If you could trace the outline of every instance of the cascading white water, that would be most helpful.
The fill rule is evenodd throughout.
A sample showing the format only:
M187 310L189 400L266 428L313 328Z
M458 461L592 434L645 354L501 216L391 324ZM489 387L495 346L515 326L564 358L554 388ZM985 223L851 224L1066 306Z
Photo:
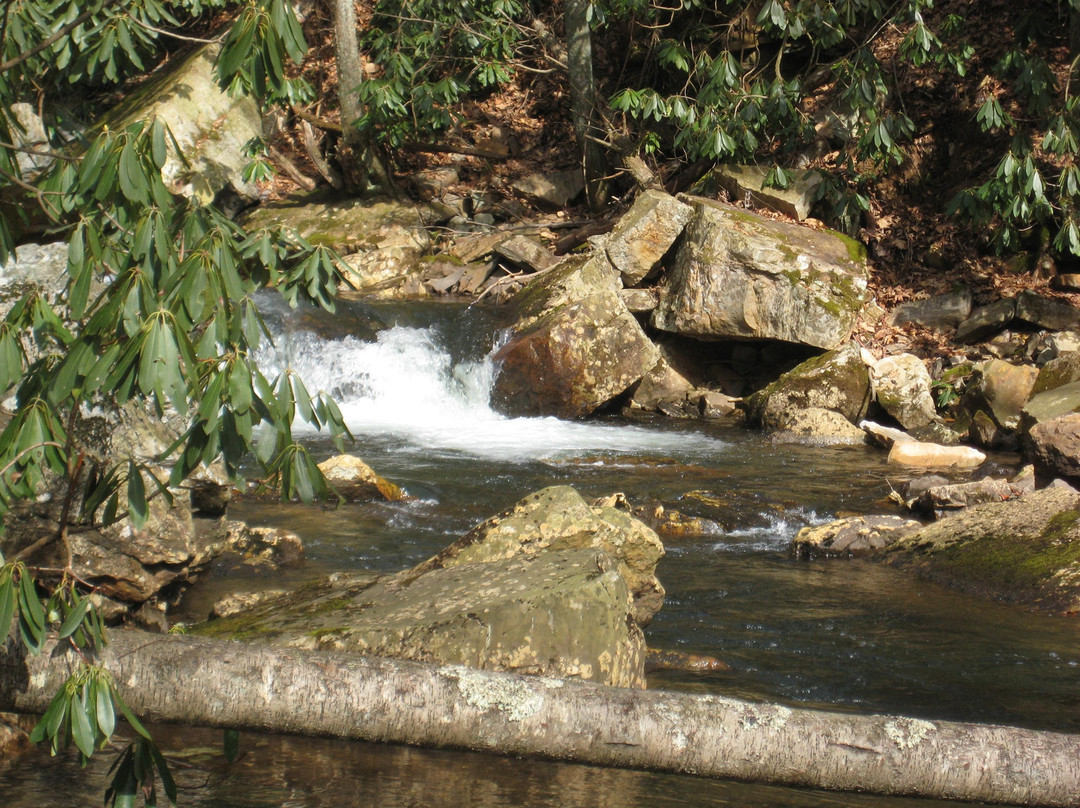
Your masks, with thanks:
M366 342L350 337L330 341L305 331L275 336L276 349L268 349L258 360L269 379L288 366L297 371L311 392L322 390L333 395L354 435L403 441L405 450L459 453L498 460L555 460L591 454L674 453L685 457L722 452L725 443L702 435L665 432L635 426L563 421L555 418L510 418L493 411L488 400L496 369L490 357L455 364L433 329L396 326L380 332L376 342Z

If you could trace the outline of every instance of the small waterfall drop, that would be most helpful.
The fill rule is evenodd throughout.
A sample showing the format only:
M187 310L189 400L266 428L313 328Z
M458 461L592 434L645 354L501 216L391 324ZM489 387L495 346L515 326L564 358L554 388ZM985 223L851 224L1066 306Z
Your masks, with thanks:
M350 337L328 340L306 330L275 335L276 348L267 348L259 357L260 366L269 379L288 366L297 371L311 392L322 390L333 395L354 435L367 441L392 441L400 451L449 453L507 461L532 460L560 460L597 454L673 454L685 457L720 453L726 445L721 441L698 434L654 430L639 426L566 421L551 417L509 418L490 408L489 397L496 369L490 356L455 361L443 344L437 328L396 325L380 332L373 343Z

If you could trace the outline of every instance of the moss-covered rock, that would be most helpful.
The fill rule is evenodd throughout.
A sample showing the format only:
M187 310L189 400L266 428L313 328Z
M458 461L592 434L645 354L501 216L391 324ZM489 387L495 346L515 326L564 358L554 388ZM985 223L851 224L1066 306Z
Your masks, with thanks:
M827 352L804 362L746 400L747 420L750 425L773 430L787 429L796 422L796 412L810 408L817 408L837 412L853 424L865 417L870 401L871 387L869 374L858 347L852 342L838 349Z
M662 286L659 304L651 317L654 327L698 339L766 338L804 344L823 349L835 349L849 338L860 310L867 298L867 269L864 250L858 244L829 233L771 220L718 202L693 198L694 215L683 234L682 241Z
M890 548L889 555L892 562L912 568L927 577L955 588L994 598L1021 603L1049 611L1070 613L1080 611L1080 493L1063 488L1047 488L1010 501L978 505L944 519L904 537Z
M552 415L571 418L586 416L624 393L657 364L659 352L618 296L618 275L602 255L576 259L530 283L518 296L519 318L512 327L512 336L494 357L500 368L493 390L493 402L504 411L516 415Z
M488 520L432 559L398 575L377 578L338 575L309 585L289 595L258 604L252 610L210 622L199 630L205 633L304 648L329 648L433 662L465 664L481 668L587 679L614 686L643 687L645 649L641 626L658 609L664 593L655 577L655 566L664 550L655 533L638 520L612 507L591 506L569 487L553 487L529 496L509 510Z

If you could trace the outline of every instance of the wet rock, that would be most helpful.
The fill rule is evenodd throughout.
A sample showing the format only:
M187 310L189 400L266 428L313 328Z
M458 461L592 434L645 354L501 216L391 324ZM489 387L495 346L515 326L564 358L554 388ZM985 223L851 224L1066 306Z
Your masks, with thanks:
M698 390L688 395L688 401L696 407L701 418L712 420L726 419L736 414L737 410L738 399L718 391L710 390Z
M864 250L860 244L829 233L774 221L716 202L692 197L694 213L661 287L660 301L651 319L657 329L705 340L757 338L776 339L826 349L836 348L848 339L866 297L867 272Z
M682 232L694 211L690 206L665 193L655 190L646 190L637 198L629 211L622 216L611 232L606 242L607 255L613 266L620 272L625 287L635 287L648 277Z
M284 528L254 527L237 520L226 520L219 524L215 538L217 544L213 549L212 556L215 557L225 552L231 552L238 555L250 566L258 566L278 568L298 565L304 560L304 548L301 538L295 533Z
M956 290L922 300L909 301L896 307L889 316L890 323L894 325L914 324L937 331L953 330L971 315L973 302L971 289L967 287L962 287Z
M532 282L516 298L519 317L512 327L512 336L494 357L500 369L493 388L493 399L504 411L516 415L553 415L570 418L586 416L625 392L655 366L660 355L632 314L627 310L617 292L618 276L604 257L595 255L572 259Z
M15 714L7 713L0 713L0 762L13 759L31 748L28 729L22 725L23 718Z
M817 170L787 169L789 179L787 188L768 187L764 184L770 170L762 166L750 165L725 164L716 169L715 176L720 186L725 189L733 200L744 200L748 194L753 206L769 208L799 221L806 219L812 209L822 177Z
M608 553L616 563L619 572L626 580L633 597L635 620L645 626L662 605L664 591L656 576L656 565L665 552L657 535L645 524L614 506L592 507L570 486L552 486L530 495L506 511L482 523L438 554L414 569L414 573L461 564L507 559L519 555L530 556L547 549L599 548Z
M381 500L394 501L403 499L404 495L400 487L380 476L360 458L346 454L330 458L317 465L330 485L339 495L348 500L355 501Z
M216 618L230 617L250 610L259 605L268 601L280 598L286 594L286 590L273 589L264 591L232 593L215 602L211 611L211 617Z
M648 648L645 665L646 672L669 670L704 673L730 670L730 665L715 657L674 650Z
M1045 478L1062 477L1080 479L1080 413L1073 413L1036 424L1030 429L1025 442L1026 454L1032 461L1039 476Z
M888 463L919 467L938 467L973 468L982 464L986 458L985 454L971 447L961 446L950 446L928 443L913 440L895 443L889 453Z
M949 511L961 510L978 504L1004 501L1023 495L1022 489L1015 487L1005 480L985 479L963 483L931 485L908 503L908 507L913 511L931 518L939 518Z
M1002 330L1014 319L1016 311L1016 300L1011 298L1006 298L975 310L957 329L955 337L960 342L972 343L977 342Z
M930 391L932 380L923 362L914 355L905 353L883 358L870 366L870 376L876 399L879 405L905 429L909 429L927 425L937 419L937 413Z
M983 596L1025 604L1048 611L1074 613L1080 610L1080 494L1071 490L1047 488L1017 499L974 506L905 536L889 549L889 559L941 583Z
M746 401L748 424L774 430L784 429L794 422L797 413L810 408L836 411L853 424L865 416L871 396L870 378L858 348L853 342L808 360L782 376L764 389L753 394Z
M902 537L922 527L917 521L890 515L870 515L839 519L824 525L802 528L793 540L790 550L791 555L799 558L810 559L821 557L848 557L871 554L887 547Z
M555 487L531 495L506 512L483 523L435 557L401 574L379 578L336 575L233 616L208 623L203 631L220 636L236 636L299 648L332 648L360 653L561 677L575 677L619 687L644 687L645 644L639 623L653 615L663 594L654 576L655 564L664 550L654 532L618 508L619 501L593 508L568 487Z
M253 138L263 136L262 116L253 97L231 94L219 89L215 67L217 45L210 45L199 49L175 66L158 72L98 122L117 131L132 122L156 119L167 125L171 134L168 144L169 155L162 173L175 192L209 203L225 190L251 202L259 200L258 190L253 182L244 179L243 174L250 160L244 153L245 145ZM174 141L180 153L174 151Z

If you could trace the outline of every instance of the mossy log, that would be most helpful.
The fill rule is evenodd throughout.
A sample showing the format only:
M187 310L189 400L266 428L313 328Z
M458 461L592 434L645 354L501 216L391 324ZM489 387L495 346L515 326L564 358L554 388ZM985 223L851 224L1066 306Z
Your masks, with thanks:
M152 720L492 752L800 786L1023 805L1072 806L1080 792L1080 737L1014 728L799 709L714 696L622 689L569 681L333 653L293 651L199 637L113 632L103 660L134 710ZM21 646L9 640L0 657L0 710L42 712L66 675L73 660L50 644L40 656L27 657Z

